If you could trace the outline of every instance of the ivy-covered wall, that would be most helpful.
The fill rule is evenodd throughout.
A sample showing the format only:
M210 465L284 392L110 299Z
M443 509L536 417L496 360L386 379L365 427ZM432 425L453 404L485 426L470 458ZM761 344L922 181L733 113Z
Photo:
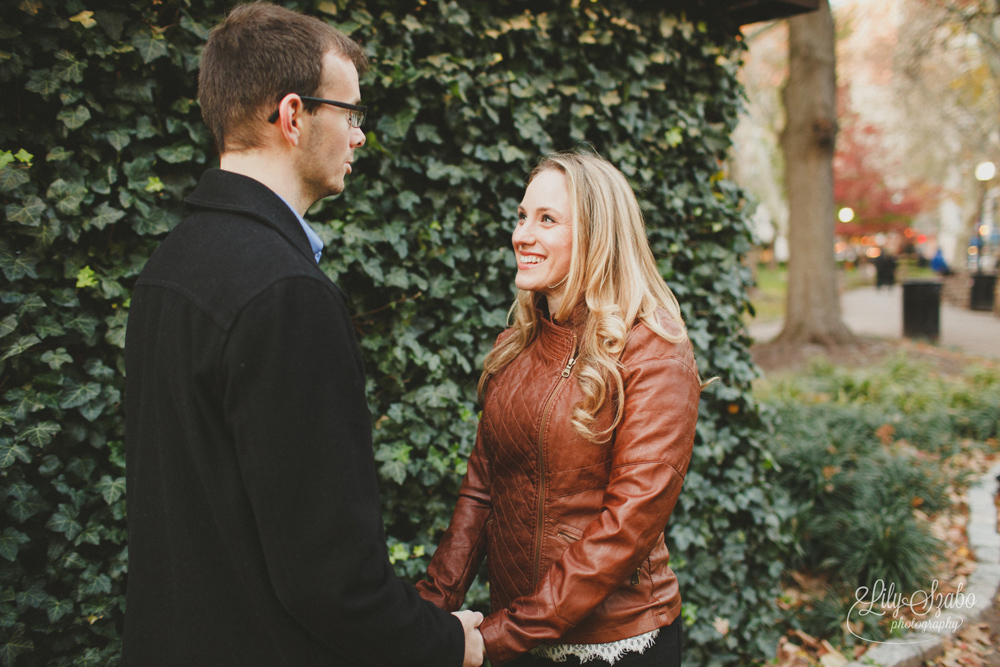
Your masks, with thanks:
M540 153L587 143L626 172L638 193L661 270L681 302L703 375L721 378L703 397L694 460L667 536L685 602L687 662L728 665L766 657L775 642L773 622L787 505L772 484L760 416L748 389L754 374L740 320L750 276L739 261L749 246L742 196L721 170L742 97L736 76L742 51L740 39L714 23L661 13L652 3L532 2L509 0L304 0L284 4L329 20L365 44L375 62L361 89L369 108L368 137L343 196L319 203L307 216L328 245L321 267L349 293L366 362L386 522L393 558L401 575L419 577L447 521L475 434L475 387L482 358L504 325L515 270L508 244L525 177ZM214 159L195 98L198 54L208 30L231 3L219 0L89 1L22 0L0 4L0 196L4 230L0 242L0 527L0 665L114 665L123 622L127 566L123 440L123 346L130 286L154 246L182 215L182 199ZM480 583L468 602L482 608L487 597Z

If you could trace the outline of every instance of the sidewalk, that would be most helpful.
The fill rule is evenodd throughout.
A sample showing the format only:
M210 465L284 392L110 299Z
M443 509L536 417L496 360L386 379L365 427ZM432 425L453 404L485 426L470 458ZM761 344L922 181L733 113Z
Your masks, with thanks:
M888 289L877 290L873 287L866 287L844 292L841 297L842 319L849 329L858 335L897 339L902 337L902 287L898 285ZM1000 318L992 313L966 310L942 303L940 309L940 337L937 345L946 348L953 348L970 355L996 359L1000 359ZM749 328L750 335L759 343L769 342L780 333L783 324L778 322L752 323Z

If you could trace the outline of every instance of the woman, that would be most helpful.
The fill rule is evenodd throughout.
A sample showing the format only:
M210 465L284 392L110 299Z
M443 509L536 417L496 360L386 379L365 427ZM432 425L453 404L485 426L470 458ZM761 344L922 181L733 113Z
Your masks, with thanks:
M476 442L451 523L428 568L428 579L417 584L421 595L446 610L458 610L483 558L487 556L492 612L480 627L493 666L516 660L518 667L559 664L680 665L680 595L662 533L679 494L691 455L701 385L676 299L657 271L636 199L624 176L606 160L589 154L564 153L544 157L529 177L512 239L517 265L514 325L501 334L485 362L480 385L483 413Z

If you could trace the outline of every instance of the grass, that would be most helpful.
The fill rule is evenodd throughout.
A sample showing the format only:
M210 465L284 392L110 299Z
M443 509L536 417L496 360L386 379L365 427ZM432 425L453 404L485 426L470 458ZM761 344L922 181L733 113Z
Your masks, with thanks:
M752 321L757 323L776 322L784 320L785 300L787 288L787 267L783 265L773 267L766 265L758 265L756 273L756 286L750 290L751 301L756 313L755 318L746 313L745 318L747 325ZM837 272L841 290L849 290L875 285L874 274L863 268L842 268ZM914 260L904 259L899 264L896 274L897 283L907 280L936 278L936 274L928 267L920 267Z
M779 604L785 611L788 630L824 640L848 653L871 646L847 631L848 626L865 637L887 638L893 634L888 623L872 614L864 616L849 612L860 586L874 587L879 580L903 593L929 589L932 580L941 580L940 590L954 589L963 566L960 545L954 544L955 526L963 525L961 500L968 485L1000 455L1000 368L984 362L947 375L928 363L916 362L900 353L877 365L855 368L820 361L758 381L754 394L776 419L770 448L776 464L775 482L787 492L794 507L795 548L788 555L786 592Z

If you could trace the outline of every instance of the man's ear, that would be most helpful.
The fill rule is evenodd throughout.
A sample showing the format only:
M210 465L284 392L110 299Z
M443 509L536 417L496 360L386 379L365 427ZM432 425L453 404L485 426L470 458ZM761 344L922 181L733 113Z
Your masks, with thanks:
M281 132L283 140L290 146L298 146L301 136L301 119L305 112L304 103L296 93L290 93L281 100L278 110L279 114L276 124Z

